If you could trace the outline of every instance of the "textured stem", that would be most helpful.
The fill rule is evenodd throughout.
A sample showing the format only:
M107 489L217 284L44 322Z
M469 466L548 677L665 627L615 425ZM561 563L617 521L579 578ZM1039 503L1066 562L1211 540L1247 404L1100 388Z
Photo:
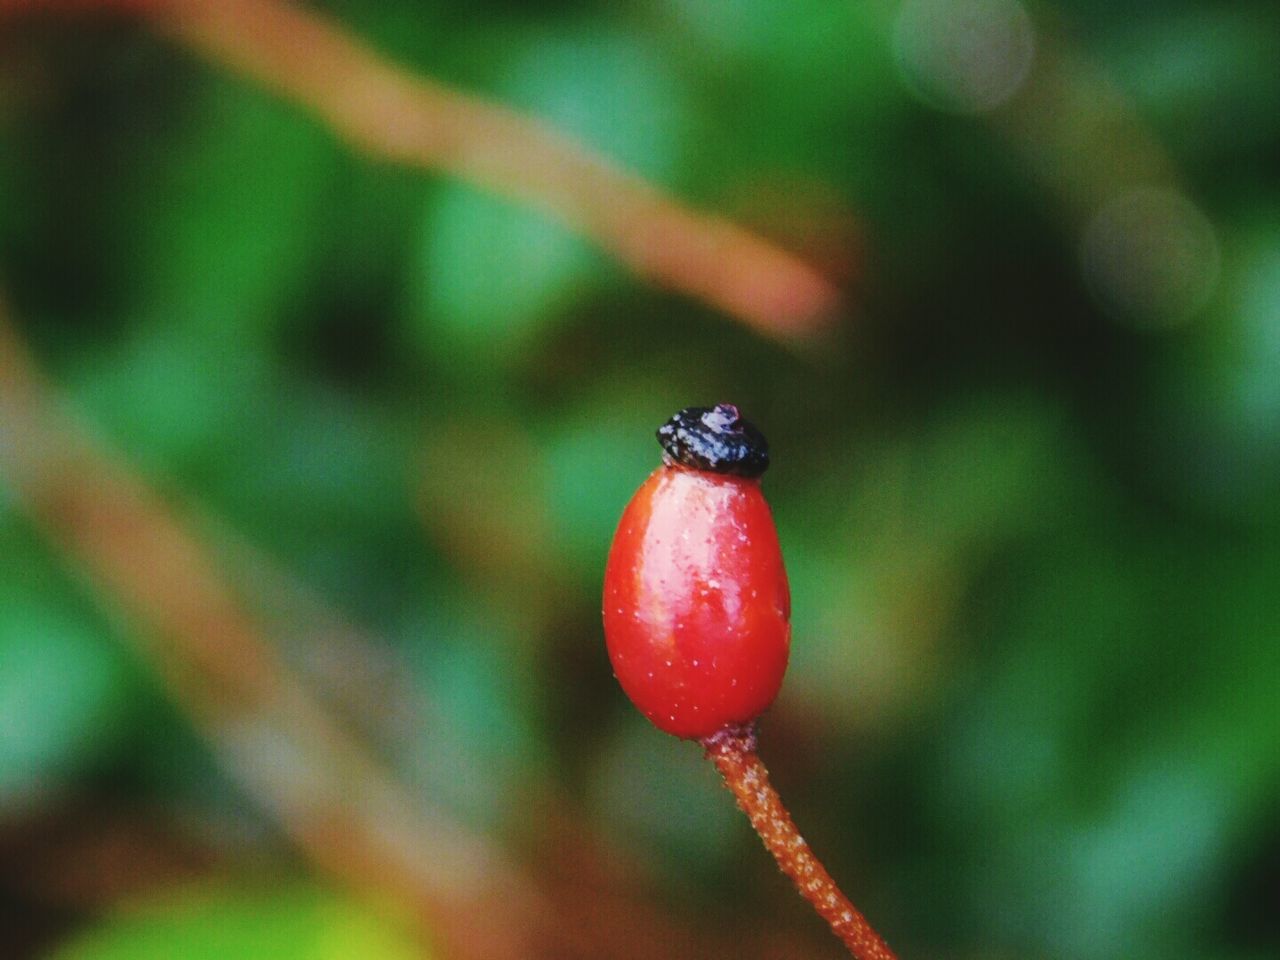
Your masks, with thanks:
M728 727L702 740L707 755L717 767L727 786L783 872L791 879L802 896L810 902L857 960L897 960L894 953L841 891L800 834L781 799L770 782L766 768L756 753L756 739L754 726Z

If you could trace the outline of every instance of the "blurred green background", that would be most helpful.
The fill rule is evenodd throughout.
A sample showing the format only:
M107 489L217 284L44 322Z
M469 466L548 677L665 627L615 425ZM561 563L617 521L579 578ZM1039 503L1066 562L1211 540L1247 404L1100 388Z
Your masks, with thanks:
M667 0L461 3L335 0L317 6L398 64L546 120L690 205L756 229L842 284L846 307L813 339L773 337L633 276L606 252L537 212L433 172L396 167L357 154L296 105L190 52L129 15L25 12L0 18L0 278L15 324L59 398L182 516L297 677L415 798L512 859L566 929L580 922L556 904L625 895L625 914L708 938L682 950L606 917L579 940L514 956L838 956L839 948L786 886L696 748L649 729L612 681L598 620L602 565L617 515L660 454L651 431L678 407L733 400L769 435L775 462L764 483L778 521L794 595L794 655L785 691L763 726L762 752L806 837L904 958L1260 959L1280 954L1280 9L1274 3ZM22 493L0 471L0 940L11 957L419 957L396 913L314 865L163 685L110 593L34 521ZM602 875L575 895L565 834L588 844Z

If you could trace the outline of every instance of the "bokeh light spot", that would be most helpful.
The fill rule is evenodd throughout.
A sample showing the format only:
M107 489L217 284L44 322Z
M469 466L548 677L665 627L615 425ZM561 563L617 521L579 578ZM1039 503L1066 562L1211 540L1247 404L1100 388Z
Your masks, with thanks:
M1017 0L907 0L898 11L893 34L894 56L904 83L921 99L939 109L968 114L991 111L1011 99L1027 79L1033 59L1035 45L1031 19Z
M1126 193L1103 205L1088 224L1082 237L1081 256L1086 281L1103 308L1119 320L1141 326L1168 327L1187 322L1206 303L1217 281L1220 261L1219 242L1212 224L1188 198L1171 190L1145 188Z

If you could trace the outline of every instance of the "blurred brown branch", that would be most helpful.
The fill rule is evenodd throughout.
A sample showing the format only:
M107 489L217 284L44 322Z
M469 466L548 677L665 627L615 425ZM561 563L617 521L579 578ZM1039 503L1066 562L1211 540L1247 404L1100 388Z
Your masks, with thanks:
M127 633L144 660L156 668L175 699L197 723L243 786L272 812L302 850L322 869L411 913L424 931L445 939L455 957L519 956L532 905L529 886L491 845L455 821L409 800L399 786L293 677L168 506L59 409L0 308L0 466L32 516L50 538L81 565L133 627Z
M590 237L641 276L699 298L770 335L789 338L817 330L837 308L840 295L833 284L798 257L726 220L692 211L640 179L530 118L439 84L391 64L322 15L279 0L154 0L145 6L158 28L225 68L255 80L312 111L340 137L373 157L424 169L438 169L540 209Z

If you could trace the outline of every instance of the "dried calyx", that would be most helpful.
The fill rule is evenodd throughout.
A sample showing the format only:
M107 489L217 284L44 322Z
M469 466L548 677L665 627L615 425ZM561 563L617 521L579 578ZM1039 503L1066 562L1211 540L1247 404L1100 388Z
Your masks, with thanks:
M741 417L737 407L732 404L723 403L711 408L691 407L681 410L657 430L657 437L670 462L699 470L745 477L759 477L769 466L768 444L759 430Z

